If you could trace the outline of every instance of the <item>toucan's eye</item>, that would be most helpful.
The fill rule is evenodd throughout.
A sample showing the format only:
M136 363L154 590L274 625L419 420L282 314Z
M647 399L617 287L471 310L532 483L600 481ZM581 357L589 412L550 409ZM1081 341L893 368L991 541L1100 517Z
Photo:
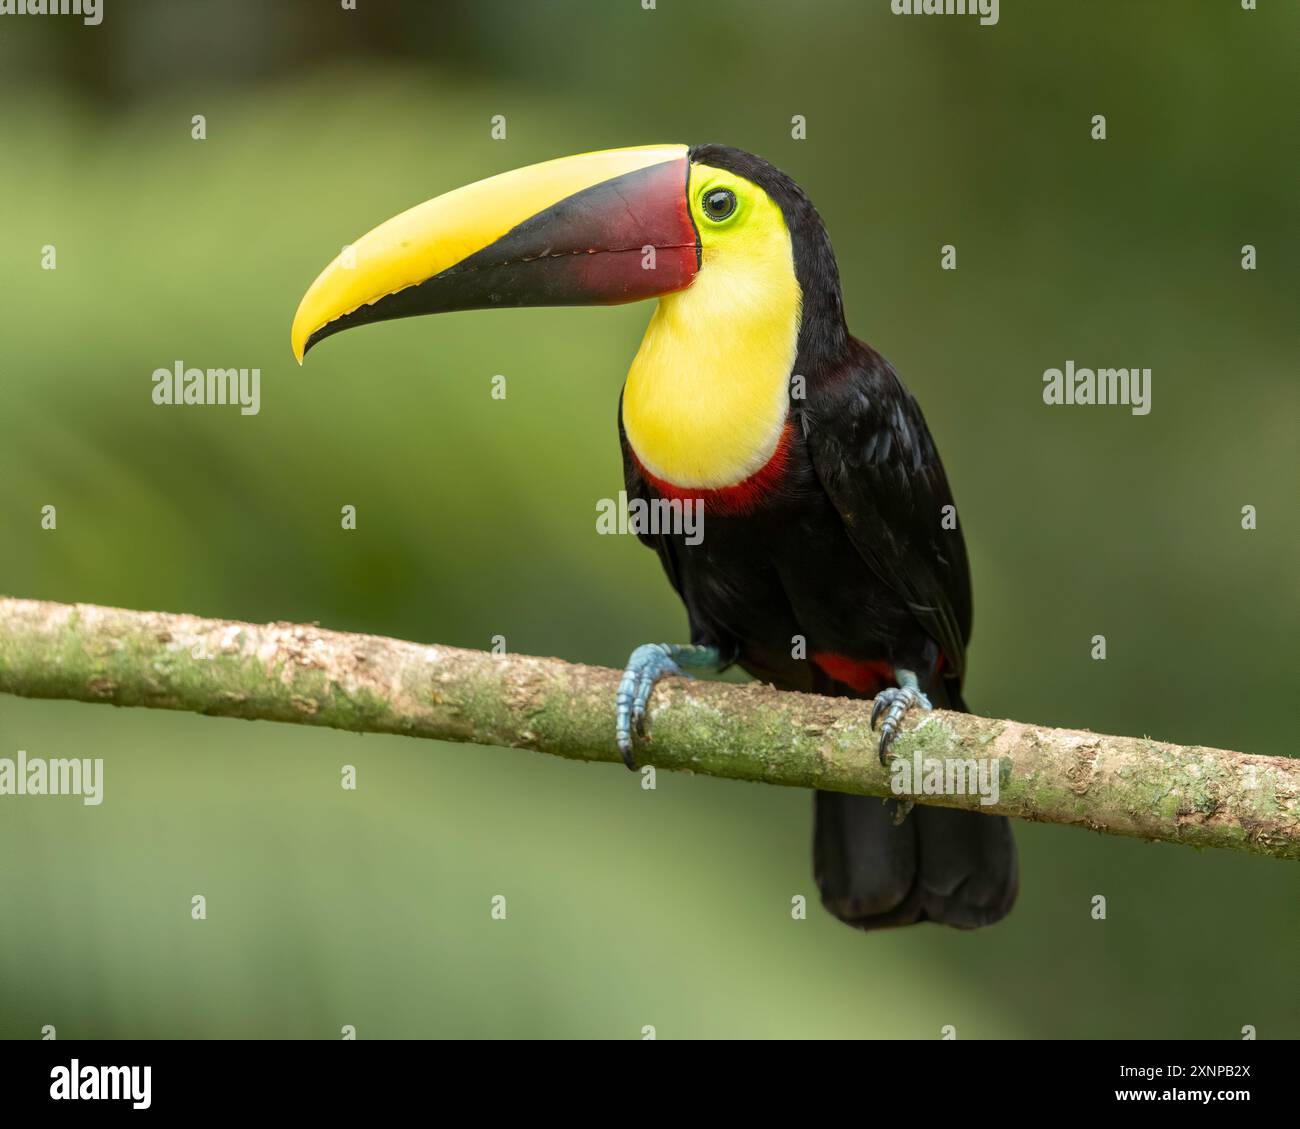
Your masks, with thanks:
M727 219L735 211L737 202L735 194L729 189L723 188L717 188L706 192L702 198L702 207L707 217L716 222Z

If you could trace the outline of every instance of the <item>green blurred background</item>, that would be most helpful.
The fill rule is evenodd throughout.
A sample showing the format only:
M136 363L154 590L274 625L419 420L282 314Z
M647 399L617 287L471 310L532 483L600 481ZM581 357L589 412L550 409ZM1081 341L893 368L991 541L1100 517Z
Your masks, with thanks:
M301 371L289 356L288 327L301 292L341 245L404 207L473 179L556 155L644 142L719 140L761 153L791 173L818 203L839 254L851 327L893 360L923 405L953 481L972 558L977 612L967 697L979 713L1287 755L1295 706L1296 218L1296 5L1025 2L1004 1L996 28L965 18L892 17L886 0L807 3L469 0L431 4L108 1L104 22L13 16L0 25L2 423L0 437L0 591L11 595L324 626L442 642L620 665L637 642L686 637L685 619L654 557L633 539L595 535L595 501L621 489L615 402L649 307L474 313L388 324L330 340ZM506 1036L783 1036L1028 1037L1297 1036L1298 892L1295 864L1021 824L1022 899L1007 922L971 935L929 927L861 936L815 906L807 793L663 774L651 793L626 771L504 751L183 715L0 699L0 755L104 757L107 799L0 799L0 1035L25 1037L246 1036ZM1065 362L1153 368L1152 414L1044 407L1041 373ZM262 411L153 406L150 373L175 363L262 368ZM958 271L939 271L941 244L958 246ZM1109 140L1089 140L1092 114L1107 114ZM1240 270L1242 244L1258 246L1259 270ZM358 792L338 786L346 763L359 766ZM1092 635L1107 635L1109 659L1090 660ZM358 507L358 530L340 530L342 505ZM40 530L44 504L57 505L58 531ZM793 895L810 898L808 920L791 920ZM494 894L508 896L508 920L490 920ZM192 115L207 115L208 140L191 140ZM493 114L507 116L508 140L489 138ZM57 246L58 270L39 269L43 245ZM190 920L194 893L207 896L208 920ZM1259 529L1239 528L1244 504L1258 507ZM508 399L490 397L492 375L508 376ZM791 140L792 115L807 116L807 140ZM1108 919L1091 920L1093 895L1107 896Z

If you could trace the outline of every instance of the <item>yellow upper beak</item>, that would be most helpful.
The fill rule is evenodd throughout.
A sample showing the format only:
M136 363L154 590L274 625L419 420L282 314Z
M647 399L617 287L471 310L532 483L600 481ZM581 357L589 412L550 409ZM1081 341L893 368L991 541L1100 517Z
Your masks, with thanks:
M425 283L488 247L527 220L575 194L627 174L672 162L686 162L686 145L661 145L600 151L553 160L497 175L441 195L388 220L350 245L323 270L303 297L292 324L291 341L294 356L301 363L314 335L349 314L413 286Z

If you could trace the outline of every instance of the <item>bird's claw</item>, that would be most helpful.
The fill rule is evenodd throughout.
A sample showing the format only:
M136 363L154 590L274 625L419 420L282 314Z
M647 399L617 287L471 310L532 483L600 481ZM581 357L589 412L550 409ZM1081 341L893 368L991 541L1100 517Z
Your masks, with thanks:
M616 738L621 757L629 769L635 770L637 766L634 754L634 735L644 741L649 741L647 713L648 700L657 681L666 674L681 674L682 670L671 654L667 644L646 644L636 648L630 657L616 695Z
M924 693L912 687L883 689L876 697L870 718L871 728L875 731L879 717L884 713L884 720L880 727L879 758L882 765L886 763L889 750L898 733L901 720L908 709L915 706L928 710L933 707Z

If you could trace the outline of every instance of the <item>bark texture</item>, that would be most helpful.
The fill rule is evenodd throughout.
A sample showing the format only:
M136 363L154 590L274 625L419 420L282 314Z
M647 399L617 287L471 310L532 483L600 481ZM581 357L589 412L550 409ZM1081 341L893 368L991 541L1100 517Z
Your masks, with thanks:
M260 625L171 614L0 598L0 693L175 710L534 750L574 759L617 762L613 700L620 672L548 659L427 645L287 623ZM1085 827L1107 833L1300 859L1300 761L937 711L908 715L893 754L911 764L997 761L998 802L981 806L979 794L916 795L916 801ZM742 686L671 678L658 685L651 700L652 742L640 750L641 763L728 778L878 796L892 795L890 771L879 764L869 723L871 703L783 692L757 684Z

